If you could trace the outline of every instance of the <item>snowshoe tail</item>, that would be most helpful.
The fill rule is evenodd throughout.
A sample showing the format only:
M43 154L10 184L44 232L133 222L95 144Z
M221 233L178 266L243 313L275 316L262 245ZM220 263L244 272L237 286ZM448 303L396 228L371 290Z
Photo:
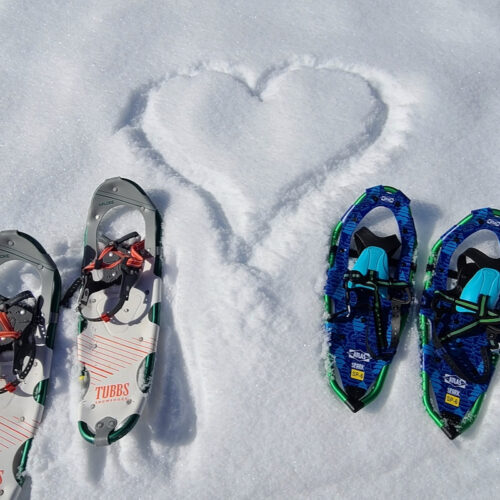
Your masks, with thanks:
M334 392L353 412L357 412L371 401L380 393L391 361L394 355L410 309L415 269L416 234L408 198L400 191L387 186L376 186L369 189L349 208L333 231L328 259L329 266L325 288L326 331L329 343L329 379ZM377 207L384 207L391 211L397 223L399 234L380 236L362 225L362 219L370 212Z
M78 357L81 369L82 396L78 426L82 437L90 443L99 446L111 444L127 434L137 422L144 406L151 383L158 335L161 294L161 218L155 206L143 190L136 184L129 180L116 177L105 181L95 192L90 208L87 223L78 308L80 314L78 344ZM113 241L103 235L98 242L98 227L105 214L112 209L123 206L140 211L145 221L145 234L143 240L136 231Z
M490 230L500 241L500 211L489 208L475 210L443 235L433 247L428 262L424 287L419 314L419 324L421 343L421 368L424 404L429 415L450 439L454 439L472 424L476 418L489 385L497 361L500 336L500 259L490 257L476 248L462 245L468 237L480 230Z
M14 261L29 264L33 272L39 276L41 292L39 297L35 297L32 291L25 290L12 297L0 296L0 409L0 491L9 499L17 496L23 484L28 455L34 435L41 422L48 385L58 313L61 284L59 274L55 264L38 242L26 234L12 230L0 232L0 267L7 262ZM10 277L8 273L3 279L8 281Z

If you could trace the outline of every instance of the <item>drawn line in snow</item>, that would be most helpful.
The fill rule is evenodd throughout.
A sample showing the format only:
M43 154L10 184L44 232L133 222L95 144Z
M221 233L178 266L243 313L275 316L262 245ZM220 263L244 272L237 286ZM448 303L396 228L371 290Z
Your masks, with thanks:
M274 220L279 213L292 210L299 205L304 195L322 184L331 176L355 167L355 162L375 143L384 142L378 152L381 156L399 147L408 126L409 98L392 78L379 71L342 65L331 62L322 63L313 58L297 58L297 60L270 67L257 76L247 69L222 63L203 64L185 71L174 72L159 81L144 86L133 93L118 125L118 129L126 128L134 145L161 169L168 177L172 176L199 194L205 202L210 216L223 238L224 250L237 262L247 263L252 254L252 248L270 232ZM286 102L289 96L303 96L308 106L318 100L323 105L333 99L345 114L334 118L317 110L324 123L297 124L295 101ZM294 132L307 132L310 125L321 137L311 137L292 147L287 142L294 134L268 139L268 131L287 125L282 118L293 117ZM245 126L251 128L249 136L259 136L261 151L247 162L246 156L251 149ZM210 123L211 114L219 112L222 121L213 123L222 128L216 133L203 127ZM320 95L329 81L340 84L341 92ZM279 127L270 127L268 121L276 110L281 111ZM278 151L278 177L272 170L273 163L266 160ZM243 109L243 124L234 117L239 104ZM191 97L199 100L183 112L183 104ZM239 125L239 140L231 141L231 134ZM225 118L234 119L233 127L224 125ZM263 183L271 186L266 193L261 193ZM267 104L270 110L255 118ZM293 153L289 166L287 150L291 148ZM357 99L364 102L352 105L348 99ZM280 92L286 96L280 103ZM225 106L223 100L234 100ZM354 86L353 96L347 95ZM218 83L224 87L221 92Z

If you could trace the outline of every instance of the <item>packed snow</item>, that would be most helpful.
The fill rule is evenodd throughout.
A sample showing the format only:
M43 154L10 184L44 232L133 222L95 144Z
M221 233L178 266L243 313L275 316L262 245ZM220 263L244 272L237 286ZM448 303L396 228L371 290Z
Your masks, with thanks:
M77 314L72 310L61 310L44 419L32 445L22 498L196 499L291 498L297 499L366 498L493 498L498 496L500 391L497 372L476 424L454 441L449 441L427 415L421 400L418 335L414 316L409 323L380 397L355 415L333 395L326 378L322 296L331 228L366 187L382 184L398 187L411 199L419 243L417 295L421 292L427 254L438 236L476 207L500 207L498 192L500 127L500 9L494 0L472 3L461 0L405 2L377 1L158 1L58 1L34 2L5 0L0 6L0 161L2 177L2 229L18 229L38 239L59 266L65 288L79 274L86 214L93 191L106 178L117 176L133 179L146 190L164 217L164 289L159 346L152 392L140 421L131 433L108 448L95 448L81 438L76 427L79 392L76 350ZM114 225L123 234L130 223L125 216Z

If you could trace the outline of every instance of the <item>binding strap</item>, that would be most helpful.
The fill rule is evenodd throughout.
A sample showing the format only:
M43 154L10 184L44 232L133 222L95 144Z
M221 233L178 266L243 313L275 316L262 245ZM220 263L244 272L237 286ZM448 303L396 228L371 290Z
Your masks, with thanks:
M14 392L21 381L26 378L33 365L36 353L36 345L34 336L37 325L41 323L42 319L40 314L41 304L41 299L36 300L35 305L31 307L26 301L34 298L33 294L29 291L24 291L12 298L8 298L0 295L0 339L10 341L0 346L0 352L13 351L13 355L12 372L15 378L7 383L4 387L0 388L0 394L7 392Z
M344 285L346 289L346 293L352 292L355 285L362 286L361 290L365 291L373 295L373 310L378 348L378 354L369 346L367 331L367 348L370 355L375 359L390 360L393 355L399 341L401 326L401 307L410 304L411 300L411 294L410 285L405 281L384 280L380 279L375 276L375 271L369 270L366 276L357 271L350 270L344 276ZM382 316L381 293L381 289L388 290L391 304L391 339L389 344L387 340L387 333L383 326Z
M75 280L63 297L61 305L67 307L73 294L81 287L81 292L78 301L77 310L85 320L93 322L109 322L122 308L124 304L128 299L130 291L137 281L143 266L146 253L144 239L128 245L124 242L139 237L138 232L132 232L117 240L112 240L103 236L105 246L96 259L83 267L81 276ZM120 285L119 294L119 299L111 309L96 317L89 317L83 313L83 309L88 303L90 296L94 293L108 288L114 285Z
M460 377L472 383L482 384L486 383L490 380L493 368L491 353L498 353L500 337L500 314L487 308L487 303L490 297L486 295L480 295L479 300L477 304L463 299L453 297L437 289L433 303L433 310L438 313L443 313L442 309L437 308L439 299L454 306L464 307L474 313L473 320L465 325L453 330L448 331L433 337L433 342L437 350L449 365ZM456 340L473 336L478 334L477 327L484 325L489 345L481 347L481 354L484 368L483 373L479 373L477 369L469 362L464 359L459 363L450 353L449 344Z

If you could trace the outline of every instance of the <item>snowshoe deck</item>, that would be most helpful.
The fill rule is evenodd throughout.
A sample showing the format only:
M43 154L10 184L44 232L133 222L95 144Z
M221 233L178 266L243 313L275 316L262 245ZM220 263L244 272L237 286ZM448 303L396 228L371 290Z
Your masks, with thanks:
M47 390L52 358L53 346L59 305L60 279L56 266L38 242L26 234L15 231L1 231L0 236L0 266L10 261L18 261L31 264L38 274L41 286L40 297L35 297L31 291L25 290L12 297L0 296L0 473L0 494L8 499L17 496L24 481L24 473L33 437L41 422Z
M87 222L81 290L78 305L80 316L78 342L78 357L81 367L82 398L79 413L79 429L84 439L98 446L111 444L129 432L138 420L144 406L151 382L159 328L159 317L161 297L161 218L154 205L141 188L131 181L120 178L113 178L105 181L94 194ZM145 221L145 238L140 242L137 233L128 234L116 241L106 240L99 249L98 227L103 217L109 210L123 206L139 210Z
M410 307L415 266L416 233L409 205L410 201L402 192L387 186L377 186L367 190L349 209L333 230L325 290L325 308L327 316L325 327L329 343L329 379L334 392L354 413L374 399L380 392L390 363L395 353ZM368 227L358 227L363 218L376 207L385 207L391 211L398 225L399 235L376 236Z
M468 237L480 230L491 230L500 241L500 211L489 208L474 211L444 234L433 247L428 263L425 283L419 313L419 324L421 336L421 350L423 398L426 409L430 416L450 439L454 439L472 424L477 416L497 361L500 336L500 259L494 259L473 247L457 249ZM452 267L452 257L458 252L455 271Z

